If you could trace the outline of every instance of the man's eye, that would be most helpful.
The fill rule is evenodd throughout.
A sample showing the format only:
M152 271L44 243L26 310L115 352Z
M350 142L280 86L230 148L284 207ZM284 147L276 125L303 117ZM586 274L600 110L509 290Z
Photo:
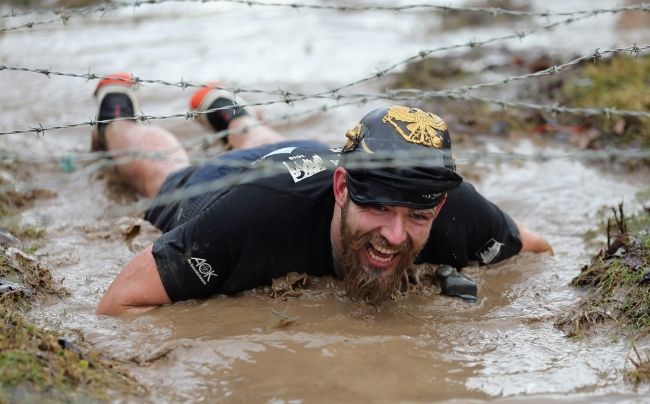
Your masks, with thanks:
M417 221L426 221L430 219L430 215L424 213L416 212L411 212L410 217L411 215L411 218Z
M387 211L387 208L385 206L381 205L371 205L370 208L371 209L374 211L379 212L383 212Z

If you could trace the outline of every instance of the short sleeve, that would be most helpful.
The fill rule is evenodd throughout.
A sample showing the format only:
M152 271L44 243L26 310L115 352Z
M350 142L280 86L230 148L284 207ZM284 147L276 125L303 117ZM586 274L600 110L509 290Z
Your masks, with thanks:
M235 247L241 243L237 230L236 215L232 215L233 193L228 193L217 200L200 215L164 234L154 243L152 252L164 287L172 302L192 298L204 298L220 292L236 264L240 250Z
M464 182L461 186L449 192L447 202L434 222L429 239L417 261L438 264L448 264L458 268L466 267L470 262L477 261L480 266L498 262L517 254L521 249L522 245L517 226L511 217L476 191L470 183Z

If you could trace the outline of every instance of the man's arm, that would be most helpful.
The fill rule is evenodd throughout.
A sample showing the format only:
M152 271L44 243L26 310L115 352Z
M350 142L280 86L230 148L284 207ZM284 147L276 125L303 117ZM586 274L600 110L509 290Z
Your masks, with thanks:
M522 245L520 252L527 252L540 253L546 255L554 255L554 252L551 246L544 238L528 229L522 224L519 221L515 220L518 230L520 234Z
M96 314L117 315L128 313L140 313L154 308L160 305L171 303L171 300L165 291L152 254L152 245L149 245L131 260L116 277L101 300L96 310Z

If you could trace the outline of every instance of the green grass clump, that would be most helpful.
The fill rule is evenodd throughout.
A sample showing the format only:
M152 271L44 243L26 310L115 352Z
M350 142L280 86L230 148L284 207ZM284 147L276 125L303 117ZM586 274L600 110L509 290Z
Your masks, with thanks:
M57 0L56 5L60 7L71 8L96 5L110 3L110 0L103 1L101 0ZM8 0L7 4L14 7L26 8L31 7L41 7L44 5L51 5L51 3L40 0Z
M569 314L556 323L570 335L580 335L595 324L605 322L613 322L622 330L627 330L636 336L645 336L650 334L650 281L644 280L650 270L650 212L645 211L626 218L621 204L614 218L617 234L611 235L613 221L608 222L608 246L593 257L590 264L583 267L580 274L571 281L572 286L585 288L588 292L577 310Z
M566 81L562 89L562 96L566 105L573 107L589 107L612 108L624 110L650 111L650 57L645 56L635 57L620 55L595 64L591 63L585 65L578 78ZM592 118L592 125L610 134L615 135L615 143L622 144L636 143L646 146L650 145L650 119L644 118L611 116L611 117L598 117Z
M650 209L625 218L622 204L614 212L614 220L609 219L607 227L607 246L593 257L590 264L583 267L579 275L570 282L572 286L584 288L587 292L576 308L563 315L555 324L569 336L579 336L595 329L597 325L610 325L619 333L624 333L636 340L646 339L650 334ZM628 357L628 362L632 364L631 368L625 370L625 379L635 383L650 381L650 358L647 353L643 358L632 345L636 357ZM616 228L616 234L612 234L614 224Z
M0 303L5 307L9 307L25 309L30 307L32 299L35 297L50 295L62 297L68 294L68 291L57 283L52 276L49 268L40 262L28 256L24 256L17 254L10 258L4 250L0 255L0 280L21 286L14 291L6 292L0 295Z
M107 399L109 390L120 391L124 394L137 394L141 392L140 387L128 376L127 372L116 364L101 357L96 352L82 350L61 338L54 332L43 329L29 322L21 312L0 307L0 322L3 331L0 335L0 401L18 402L26 400L35 402L45 398L49 400L66 402L75 401L97 401Z

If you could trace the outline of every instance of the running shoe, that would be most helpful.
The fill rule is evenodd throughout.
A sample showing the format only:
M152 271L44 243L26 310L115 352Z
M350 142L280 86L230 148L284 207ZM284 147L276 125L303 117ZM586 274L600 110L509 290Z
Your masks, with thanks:
M234 119L243 116L250 115L248 109L240 106L244 102L231 92L224 89L221 83L215 81L209 83L195 91L190 100L190 107L193 112L203 112L214 109L219 109L211 112L198 114L194 117L203 127L212 132L218 132L227 129L230 122ZM226 138L223 142L227 142Z
M96 120L100 121L121 118L135 117L135 111L139 110L138 104L135 95L135 83L130 73L114 73L101 80L97 85L94 94L98 104L98 109ZM91 150L98 151L107 149L104 132L108 123L97 123L95 132L93 132Z

